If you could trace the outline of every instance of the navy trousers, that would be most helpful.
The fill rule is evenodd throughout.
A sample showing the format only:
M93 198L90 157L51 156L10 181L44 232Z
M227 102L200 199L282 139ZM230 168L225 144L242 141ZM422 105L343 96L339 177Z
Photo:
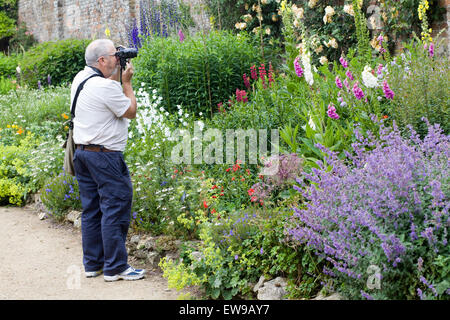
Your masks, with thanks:
M77 180L79 185L80 195L83 210L81 220L83 262L86 272L103 269L105 275L111 276L124 271L129 267L127 262L128 256L125 245L130 221L133 191L129 171L123 157L122 152L98 152L76 149L74 156L74 166Z

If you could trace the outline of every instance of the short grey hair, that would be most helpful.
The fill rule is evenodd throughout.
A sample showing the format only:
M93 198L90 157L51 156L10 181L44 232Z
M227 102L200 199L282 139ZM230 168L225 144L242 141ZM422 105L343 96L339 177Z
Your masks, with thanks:
M87 47L85 53L85 59L87 66L92 66L96 64L98 59L102 56L107 55L109 52L109 45L112 45L114 48L114 42L109 39L99 39L92 41Z

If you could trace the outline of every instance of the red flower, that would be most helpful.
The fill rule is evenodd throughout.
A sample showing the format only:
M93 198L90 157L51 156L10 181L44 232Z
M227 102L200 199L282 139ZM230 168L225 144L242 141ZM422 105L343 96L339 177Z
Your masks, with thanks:
M213 207L211 210L211 214L212 212L213 214L217 212L216 211Z
M232 168L228 168L227 167L226 172L229 172L231 169Z
M251 69L251 77L254 81L257 77L256 68L254 64L250 69Z
M274 73L273 68L271 62L269 62L269 70L268 77L269 85L270 87L273 81L274 83L273 76Z
M244 84L248 90L250 87L250 83L248 78L246 74L244 72L243 76Z
M208 208L208 205L206 201L203 201L203 206L205 209Z
M251 188L248 190L248 195L251 196L254 194L255 190Z
M213 190L219 187L216 186L218 185L213 185L211 189Z
M252 196L251 198L251 202L255 202L257 199L257 197L256 196Z

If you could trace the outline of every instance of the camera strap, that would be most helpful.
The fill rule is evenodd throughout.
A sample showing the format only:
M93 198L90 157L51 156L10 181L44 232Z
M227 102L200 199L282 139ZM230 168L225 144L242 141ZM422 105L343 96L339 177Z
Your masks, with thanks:
M105 78L103 74L98 68L92 66L88 66L100 76L104 78Z

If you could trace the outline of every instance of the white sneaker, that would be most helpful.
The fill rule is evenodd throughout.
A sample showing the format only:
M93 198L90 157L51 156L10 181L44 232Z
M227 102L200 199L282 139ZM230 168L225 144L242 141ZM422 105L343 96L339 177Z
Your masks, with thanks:
M134 269L134 268L130 266L130 267L121 273L111 276L104 275L104 280L109 282L110 281L116 281L121 279L126 280L138 280L144 278L145 274L145 269Z
M85 276L88 278L96 277L102 274L103 272L103 270L101 269L97 271L87 271L85 272Z

